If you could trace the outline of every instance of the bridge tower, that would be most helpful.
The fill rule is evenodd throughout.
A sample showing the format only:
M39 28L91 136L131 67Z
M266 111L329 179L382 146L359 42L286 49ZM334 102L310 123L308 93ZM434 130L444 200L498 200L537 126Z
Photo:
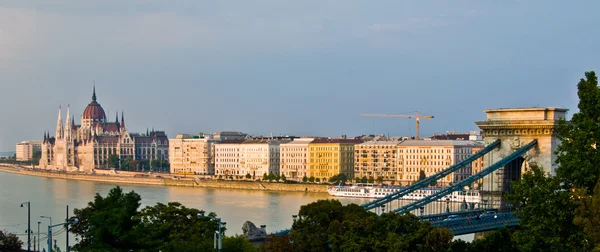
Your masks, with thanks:
M559 108L549 108L509 108L485 110L487 117L486 121L476 122L476 125L483 131L484 141L486 145L500 139L501 143L499 147L485 156L484 162L486 167L507 156L524 145L537 138L537 146L528 151L523 157L516 160L488 176L491 178L484 178L484 190L489 190L499 192L510 191L510 181L518 180L522 173L526 172L530 163L534 163L543 168L545 172L555 175L555 162L556 158L555 151L560 142L556 136L555 129L560 119L566 118L566 113L569 109ZM491 184L486 185L486 181Z

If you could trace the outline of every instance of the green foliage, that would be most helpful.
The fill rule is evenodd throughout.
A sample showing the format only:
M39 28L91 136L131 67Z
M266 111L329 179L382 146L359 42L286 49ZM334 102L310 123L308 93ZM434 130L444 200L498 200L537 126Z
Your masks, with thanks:
M270 182L276 178L274 174L273 173L269 173L269 175L267 177L269 182Z
M384 213L379 217L374 213L366 210L362 207L355 204L351 204L344 206L338 200L321 200L301 207L298 220L294 223L289 237L294 241L292 245L295 251L420 251L425 244L429 244L432 248L446 250L450 247L452 236L448 230L436 230L429 222L422 222L415 216L411 214ZM285 246L285 240L281 241Z
M135 166L132 166L132 162L135 161L130 157L126 157L125 159L121 159L121 170L124 170L131 171L135 170Z
M487 234L484 238L475 240L471 243L467 244L463 242L454 242L451 248L455 251L480 252L478 251L493 251L506 252L519 251L512 240L511 236L511 232L506 228L502 228ZM465 244L466 246L462 245Z
M354 179L355 184L356 183L360 183L361 179L362 178L356 177Z
M577 209L576 209L574 222L578 227L582 228L587 240L590 244L583 244L589 246L590 250L592 247L596 250L600 251L600 180L595 187L593 195L585 195L585 190L579 190L575 192L575 199L577 199Z
M286 182L287 180L286 176L283 174L282 174L280 178L282 180L280 181Z
M329 179L329 182L337 184L340 183L345 184L348 178L346 174L345 173L341 173L339 174L334 176Z
M424 171L424 170L421 169L419 173L419 177L418 181L420 181L426 179L426 175Z
M320 178L316 178L315 181L315 182L320 183L321 181L321 179Z
M315 182L315 178L316 177L312 176L307 180L312 183Z
M264 173L262 177L262 180L269 180L269 175L266 173Z
M307 181L308 183L308 177L305 175L302 179L302 181L306 183Z
M372 183L370 184L374 183L374 177L372 176L371 175L368 179L368 183Z
M273 177L275 181L280 181L281 178L279 174L274 174Z
M272 235L267 237L265 243L262 247L263 251L276 252L292 252L296 251L290 240L291 239L289 235L281 236L276 236Z
M110 154L108 158L108 162L109 168L113 168L118 169L119 167L119 156L118 156L114 154Z
M565 250L572 250L579 246L582 234L573 223L575 206L571 200L570 192L562 189L561 182L558 177L551 177L546 175L541 168L534 164L531 167L531 171L523 174L521 180L511 184L514 193L507 195L507 199L517 207L516 213L520 220L520 227L526 227L513 233L513 239L518 248L523 251L551 251L555 248L561 248Z
M247 238L240 236L238 236L228 237L227 236L223 238L223 250L221 251L228 252L257 252L261 251L259 247L254 246ZM209 250L195 250L198 251L211 251L211 249L207 249Z
M585 188L589 194L591 194L597 181L600 177L600 151L597 149L600 148L600 91L597 78L594 72L585 72L586 79L581 79L578 86L579 105L578 103L579 112L573 114L571 121L568 122L561 120L556 128L557 137L562 141L557 149L556 163L560 165L556 170L557 177L560 177L568 188L579 187Z
M252 174L251 176L248 172L245 177L247 178L245 179L251 179L252 178Z
M384 180L383 177L380 176L376 179L377 183L382 184Z
M0 251L13 252L20 252L23 245L23 242L19 240L19 239L15 234L9 233L5 231L0 231Z
M368 178L365 176L362 177L360 182L363 183L367 183L368 182Z
M140 223L140 219L132 218L138 213L137 210L140 205L140 196L134 192L124 194L120 187L116 187L111 190L105 199L97 193L93 202L89 202L87 207L82 209L75 209L74 212L79 221L73 224L70 232L80 237L79 243L75 244L73 248L78 251L84 251L89 249L96 250L108 250L112 249L121 250L126 250L138 248L137 236L134 227Z

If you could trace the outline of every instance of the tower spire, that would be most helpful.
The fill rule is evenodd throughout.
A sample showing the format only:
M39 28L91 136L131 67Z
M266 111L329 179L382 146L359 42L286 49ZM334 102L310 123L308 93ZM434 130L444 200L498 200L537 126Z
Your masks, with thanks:
M116 117L115 121L118 125L119 122L118 111L116 111Z
M122 110L121 119L121 128L125 128L125 126L124 113Z
M93 86L93 90L92 101L95 102L96 102L96 98L95 85L95 80Z
M68 105L68 107L66 117L66 121L63 135L68 139L66 140L70 140L71 136L71 132L72 128L71 121L70 109L70 105Z
M56 135L56 139L60 139L62 138L63 130L62 115L61 111L61 107L59 105L58 117L57 122Z

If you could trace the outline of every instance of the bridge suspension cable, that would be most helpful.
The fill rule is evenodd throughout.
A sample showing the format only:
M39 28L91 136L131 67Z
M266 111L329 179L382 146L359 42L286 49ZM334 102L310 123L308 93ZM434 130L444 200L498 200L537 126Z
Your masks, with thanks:
M433 175L415 183L411 185L405 187L394 193L382 198L380 198L364 204L362 205L368 210L373 209L380 206L388 203L394 200L401 198L406 195L416 190L427 186L433 182L443 178L464 167L476 160L482 157L500 145L500 140L498 139L481 150L462 161L443 170Z
M474 182L499 169L505 166L516 159L524 154L532 148L537 145L537 140L533 140L533 141L522 147L514 152L508 156L495 163L487 168L463 180L445 188L436 193L419 200L406 205L392 211L401 213L407 211L409 212L419 208L439 199L461 188Z

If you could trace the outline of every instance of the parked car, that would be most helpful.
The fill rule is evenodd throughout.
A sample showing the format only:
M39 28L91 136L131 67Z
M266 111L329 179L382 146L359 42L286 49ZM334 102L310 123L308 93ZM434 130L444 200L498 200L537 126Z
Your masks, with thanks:
M458 215L450 215L444 220L447 221L455 220L459 219L459 216Z

